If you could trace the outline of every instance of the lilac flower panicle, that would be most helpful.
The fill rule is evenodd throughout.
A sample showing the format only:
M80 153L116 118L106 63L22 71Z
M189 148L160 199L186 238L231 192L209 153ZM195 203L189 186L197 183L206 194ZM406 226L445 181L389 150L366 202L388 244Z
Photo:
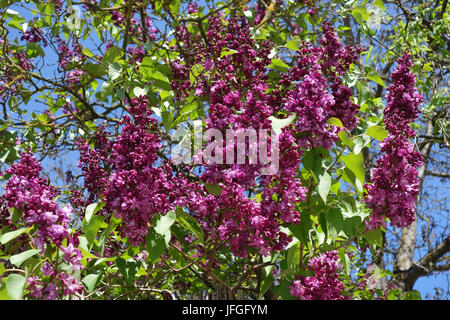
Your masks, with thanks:
M384 121L389 134L380 145L382 154L378 160L373 171L372 184L366 185L367 193L365 200L366 205L372 210L372 215L366 223L368 229L376 229L380 225L385 227L385 217L389 218L391 225L402 228L411 225L415 220L415 204L419 189L418 169L422 164L423 159L421 153L415 150L409 139L415 136L414 130L410 128L410 123L416 119L420 111L418 107L423 100L420 94L415 87L415 78L408 68L412 66L411 57L405 53L398 61L398 65L392 75L393 83L389 86L387 97L388 104L384 112Z
M337 251L328 251L310 260L308 269L314 272L314 276L307 277L303 276L298 277L298 279L294 281L290 287L290 292L292 296L299 298L302 300L344 300L345 298L342 294L344 287L343 283L339 279L339 270L342 266L338 261L338 255Z
M81 260L81 251L73 245L78 242L69 225L70 218L73 213L73 208L69 205L60 208L55 200L58 194L57 190L49 184L47 180L39 176L42 167L31 153L26 152L21 154L20 161L9 168L6 173L11 175L5 187L5 192L2 199L8 208L14 208L22 212L22 219L25 226L37 225L38 229L34 235L34 245L43 251L49 245L57 245L63 253L65 262L75 271L82 269ZM60 296L61 283L57 281L60 274L50 262L44 262L40 269L43 276L49 276L54 282L44 283L37 276L29 277L27 281L29 285L30 296L36 298L55 299ZM80 285L78 280L73 279L72 285L77 287L79 292ZM67 248L61 244L67 239ZM70 291L62 290L64 295ZM72 289L71 293L76 292Z

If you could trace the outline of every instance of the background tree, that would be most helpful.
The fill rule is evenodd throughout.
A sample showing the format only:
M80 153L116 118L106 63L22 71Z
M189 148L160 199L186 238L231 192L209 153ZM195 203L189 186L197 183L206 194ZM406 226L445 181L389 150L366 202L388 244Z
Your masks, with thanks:
M0 202L0 278L0 297L108 299L182 299L186 298L317 299L417 299L421 295L413 289L417 278L448 270L448 118L449 23L447 1L204 1L23 1L1 0L0 104L4 114L0 123L0 153L5 191ZM169 137L180 125L194 137L196 123L204 129L254 128L273 129L280 133L280 175L260 176L261 165L187 165L174 163L169 151L178 143ZM391 195L403 188L404 199L417 196L417 210L403 210L372 200L389 166L400 173L384 191ZM408 161L404 172L390 161ZM424 99L416 122L416 110L420 100L418 91ZM404 93L415 98L404 102ZM80 159L81 170L74 165Z

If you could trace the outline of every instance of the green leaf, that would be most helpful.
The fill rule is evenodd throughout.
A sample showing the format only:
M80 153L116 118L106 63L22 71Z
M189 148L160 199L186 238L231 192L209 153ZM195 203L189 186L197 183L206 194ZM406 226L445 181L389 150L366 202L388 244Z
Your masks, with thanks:
M99 237L98 244L100 251L101 256L105 255L104 254L104 250L107 238L109 237L111 233L114 229L117 223L115 222L117 221L111 221L108 226L101 234Z
M144 49L148 51L151 51L153 48L153 44L152 42L148 42L144 44Z
M327 122L329 123L327 124L333 125L337 127L344 128L344 125L343 125L341 120L335 117L330 117Z
M134 95L137 97L141 96L145 96L146 95L148 90L145 88L137 87L136 86L133 90Z
M373 244L381 248L383 247L383 241L382 232L380 228L379 229L371 230L366 231L363 236L369 243L369 244Z
M1 244L5 244L26 232L30 231L32 227L28 227L30 228L23 228L13 231L3 234L0 237L0 242Z
M6 270L5 266L1 263L0 264L0 277Z
M14 208L10 208L11 214L11 221L12 223L16 223L21 218L22 214L22 210L19 210L19 209L12 207Z
M0 301L3 300L11 300L11 298L8 293L6 286L6 278L2 278L0 282Z
M180 110L180 114L183 115L191 113L193 111L198 109L198 105L194 103L193 103L182 106L184 107Z
M99 259L100 257L93 255L95 254L90 253L89 245L88 241L85 236L79 236L79 243L78 247L81 251L82 257L83 255L82 262L85 258L87 261L88 257L90 259Z
M154 228L150 228L148 234L146 238L146 246L148 253L148 257L150 262L154 263L168 247L170 240L170 229L164 236L157 233Z
M363 148L367 146L370 142L370 138L366 135L362 135L355 138L354 141L355 145L353 149L353 153L356 155L358 155Z
M310 230L312 226L312 222L310 218L310 214L308 212L304 211L303 211L301 216L301 220L300 224L291 224L287 227L293 234L296 238L300 240L303 244L307 245L309 241L309 230Z
M222 51L220 56L221 58L225 56L231 55L237 53L238 53L238 51L233 49L228 49L230 50L224 50Z
M288 118L282 119L278 119L272 116L271 116L267 119L271 120L272 128L277 135L280 135L282 131L282 129L290 124L295 120L296 116L295 114L291 114Z
M348 146L351 150L352 147L353 149L354 143L346 131L340 131L338 134L338 136L344 145Z
M394 289L390 291L388 295L388 300L399 300L401 299L401 295L402 295L400 290L398 289Z
M121 273L124 277L128 285L133 285L136 273L138 269L138 263L135 261L131 259L127 260L125 260L122 258L117 258L116 260L116 264L118 267Z
M10 9L7 9L5 15L7 18L11 18L11 20L8 24L8 26L13 27L17 29L22 30L21 22L22 24L25 20L18 12Z
M340 261L344 269L347 276L349 276L351 271L351 261L347 253L343 250L339 250L338 256L339 254Z
M88 291L89 293L93 292L99 279L100 275L101 274L89 274L83 278L82 282Z
M358 153L356 156L352 151L352 153L342 156L341 158L344 162L346 166L350 171L354 173L356 178L362 183L364 183L365 179L364 159L362 153Z
M363 186L361 182L357 179L355 175L351 170L346 167L345 167L343 171L341 173L341 179L344 181L348 182L354 186L357 191L362 192L363 192Z
M83 231L89 244L92 244L95 239L98 232L104 220L104 216L94 216L90 219L90 223L84 223L83 227Z
M402 298L402 300L422 300L422 298L420 292L417 290L413 290L406 292Z
M287 267L295 270L299 266L300 256L300 242L297 242L288 249L287 256Z
M85 46L82 50L82 53L88 57L92 58L96 56L87 48Z
M366 135L371 137L379 141L383 141L388 135L388 131L384 128L382 126L374 125L376 126L369 127L366 133Z
M366 102L371 98L371 91L370 87L364 82L360 82L358 80L356 85L359 93L358 100L358 104L362 106Z
M375 0L373 3L374 6L376 6L381 9L385 11L386 11L386 8L384 3L383 0Z
M277 70L281 69L281 71L285 71L285 69L289 69L292 68L283 61L279 59L272 59L269 67L273 69L277 69Z
M170 80L167 78L171 76L171 70L166 66L162 64L155 63L150 57L145 57L140 65L140 71L142 75L142 79L145 81L153 81L155 86L164 90L171 91Z
M176 210L177 217L177 221L180 225L194 234L200 242L201 243L203 244L204 240L204 235L203 230L200 225L198 221L192 216L187 213L182 209L178 206Z
M173 116L171 112L164 111L162 114L162 119L164 127L168 132L171 128L173 121Z
M370 14L365 6L358 6L353 9L352 14L359 24L362 24L362 20L366 21L370 18Z
M7 146L3 152L0 152L0 162L6 163L10 164L19 158L19 157L15 148L10 146Z
M55 10L55 7L53 3L49 3L45 5L44 12L44 19L47 25L50 26L52 25L52 17Z
M195 64L191 69L189 76L191 86L192 84L193 86L197 78L202 73L204 69L203 65L199 64Z
M222 190L222 189L218 184L212 185L214 184L205 183L205 188L207 192L215 196L219 196L221 194Z
M371 80L380 85L384 87L386 87L385 83L384 82L381 78L376 71L371 68L369 68L369 71L367 75L367 79Z
M433 71L434 70L431 63L427 63L425 64L424 64L422 69L427 72Z
M273 283L274 279L272 271L274 267L274 265L270 265L264 268L264 275L265 277L261 284L259 295L260 300ZM279 253L276 253L271 256L263 256L262 259L264 263L268 262L275 263L280 255Z
M327 212L323 211L319 213L318 220L320 228L321 229L317 228L317 230L319 238L319 242L320 244L323 243L328 236L328 229L326 217L326 213ZM322 238L323 237L322 241L320 238ZM321 235L323 234L324 236Z
M26 48L26 54L27 58L34 58L38 56L44 56L45 54L42 48L36 43L32 42L28 42Z
M323 174L319 176L319 178L318 191L320 196L324 202L325 204L327 201L327 197L329 193L331 185L332 180L330 176L327 172L324 172Z
M41 114L36 114L32 113L32 117L33 115L39 122L43 124L47 124L50 120L50 117L46 114L45 113Z
M21 264L26 260L36 254L40 252L42 250L36 249L32 249L23 252L19 254L14 255L10 257L10 262L16 266L16 267L20 267Z
M17 274L11 274L7 277L6 282L6 288L9 295L13 300L21 300L23 296L23 292L26 281L25 277L21 275Z
M267 39L267 35L268 31L264 28L262 27L260 28L252 28L251 31L255 40L263 40Z
M172 210L168 212L163 216L160 216L159 218L154 226L154 228L157 233L161 235L165 235L167 231L168 231L175 221L176 219L176 213Z
M104 76L108 74L107 70L105 66L101 64L96 64L88 62L82 66L82 69L88 73L95 78L101 78Z
M122 49L116 46L111 46L104 55L103 58L103 63L106 65L111 64L118 61L122 56L123 54Z
M286 43L285 47L286 47L294 51L298 51L299 49L300 44L301 46L301 41L296 39L292 39Z
M103 202L96 202L98 203L93 203L89 205L86 207L85 216L85 222L89 224L92 217L94 215L100 210L104 207L105 203Z
M120 64L116 62L114 63L112 63L108 64L108 75L111 81L118 79L120 77L122 70L122 68Z
M358 79L358 76L359 75L348 72L347 72L344 77L344 80L348 87L352 87L355 86Z
M9 4L9 0L0 0L0 8L2 9L6 8Z
M288 280L282 280L280 284L279 285L275 287L274 294L280 296L282 300L294 300L297 299L293 297L290 293L290 287L292 284L292 282Z
M259 299L262 299L264 295L270 287L274 282L274 278L273 278L272 274L268 274L264 279L261 284L259 296Z
M336 195L339 193L340 189L340 182L341 181L337 180L333 182L330 188L330 192L331 192Z
M326 222L328 234L331 236L332 240L336 239L343 228L343 217L340 209L336 208L332 209L330 209L326 212L324 212L324 213L326 217Z
M304 155L302 161L304 168L314 174L314 178L318 183L318 178L319 176L322 172L322 167L323 159L326 155L324 152L325 149L321 148L315 148L311 150L306 151Z
M157 71L150 72L148 77L149 79L154 81L154 85L159 88L166 90L171 90L170 82L169 81L164 75L164 74L159 71L155 70Z

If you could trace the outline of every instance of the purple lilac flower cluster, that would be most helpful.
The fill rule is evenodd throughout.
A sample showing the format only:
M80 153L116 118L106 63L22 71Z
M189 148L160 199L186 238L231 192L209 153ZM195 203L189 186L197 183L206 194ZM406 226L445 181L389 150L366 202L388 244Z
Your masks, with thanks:
M193 14L197 12L198 12L198 1L193 1L189 3L188 8L188 14Z
M30 27L25 31L23 37L22 35L21 40L27 40L25 41L30 42L37 43L43 41L41 42L45 45L43 46L47 46L47 42L43 36L42 34L42 30L38 28L34 27Z
M268 86L267 71L271 61L269 57L272 46L267 42L256 43L249 31L249 27L244 20L231 19L224 25L221 15L210 17L205 39L191 34L183 27L179 27L178 40L186 48L191 48L195 55L184 61L177 60L172 64L173 76L172 87L177 94L178 99L182 100L191 94L208 100L209 105L206 123L208 127L221 130L247 128L249 123L255 128L271 129L270 116L274 116L280 111L294 112L298 117L295 126L284 128L280 140L280 167L279 174L264 177L259 181L263 187L260 207L254 211L258 213L254 220L262 234L278 235L270 250L265 242L256 247L263 252L282 249L289 239L279 229L279 222L300 223L300 214L296 209L296 204L305 200L306 190L297 177L297 169L304 149L321 146L328 148L336 141L339 128L328 124L329 117L338 117L349 130L353 129L357 123L355 116L359 107L351 101L351 90L343 84L341 78L361 51L359 47L342 46L335 35L334 30L329 24L324 23L321 47L315 48L305 43L299 53L297 65L282 79L280 88L267 92ZM201 179L212 184L222 183L232 190L237 190L254 186L261 166L245 164L223 166L207 165ZM192 85L189 77L190 69L199 65L203 66L203 71ZM230 228L236 225L223 221L221 228L223 234L230 234ZM296 132L304 133L296 139ZM223 154L228 153L224 147ZM219 206L216 212L221 211Z
M364 291L366 290L378 300L387 300L388 298L389 292L397 288L396 284L392 281L386 281L386 285L381 288L378 284L378 277L375 273L377 269L376 265L369 265L366 270L365 274L363 276L359 277L356 288L359 290Z
M296 174L304 148L313 147L313 143L300 145L295 137L296 125L284 129L280 137L280 169L278 175L261 177L258 182L262 189L260 203L249 198L246 190L255 186L262 165L249 163L229 165L206 164L199 178L203 181L221 187L220 195L209 194L201 183L188 183L183 177L174 177L169 167L155 167L160 138L155 135L146 97L132 99L130 111L134 118L124 117L124 127L116 141L108 141L104 134L101 145L92 150L85 144L80 144L81 164L88 191L106 202L105 210L118 215L124 223L122 231L135 244L143 241L152 217L157 213L165 213L176 205L187 208L198 220L204 229L205 235L211 241L228 243L233 253L246 257L248 247L253 247L263 254L281 250L289 243L290 239L280 228L281 223L300 223L300 214L295 206L306 199L306 191ZM256 43L245 20L232 18L227 21L219 14L209 17L209 23L205 32L206 40L197 34L192 34L180 24L176 35L180 44L192 54L172 63L173 78L172 87L181 101L192 94L209 102L207 127L221 130L232 129L246 129L250 122L253 128L271 129L271 117L286 108L303 116L298 118L302 121L308 117L307 107L314 108L321 103L322 96L326 95L326 115L320 120L312 119L320 129L314 140L319 142L329 129L327 122L329 117L339 116L350 129L355 125L353 117L358 107L350 102L351 91L341 84L339 78L348 68L349 61L355 60L358 49L342 47L329 26L325 24L323 42L325 48L306 47L304 51L314 66L310 68L305 67L301 57L293 72L283 79L284 87L269 92L267 72L271 62L270 56L271 44L266 41ZM189 77L192 67L202 65L204 70L192 84ZM332 96L344 91L345 95L340 101ZM323 88L308 81L316 78ZM292 83L299 83L298 87L291 88ZM282 98L287 93L291 100ZM288 102L297 99L297 104Z
M52 3L54 4L55 8L56 11L59 12L62 10L63 6L63 1L61 0L51 0L47 2Z
M86 73L84 71L74 69L76 70L72 70L67 73L66 81L67 85L74 86L76 86L80 84Z
M174 208L177 197L176 188L172 179L170 166L157 167L153 165L158 158L157 151L160 147L160 139L156 132L156 120L152 118L148 103L147 97L142 96L138 98L132 98L129 110L133 118L127 115L123 117L121 134L113 141L107 140L105 131L101 131L97 136L96 149L91 149L86 143L80 142L78 143L81 156L79 165L85 178L85 185L90 193L106 203L104 210L111 215L114 211L116 218L121 218L124 223L121 228L122 234L128 238L132 244L137 245L143 241L148 232L148 225L151 224L151 219L158 213L165 213Z
M140 42L146 42L149 40L155 41L159 32L153 25L151 18L149 16L144 17L144 21L137 20L141 18L139 11L134 12L134 8L130 8L133 10L130 20L130 25L128 31L131 36L136 36ZM113 10L111 13L111 17L115 26L121 26L126 22L125 17L127 17L129 11L127 6L123 13L117 10ZM135 12L139 18L135 18L134 16Z
M151 18L148 16L142 17L140 12L133 12L131 15L130 21L130 25L127 32L129 32L131 37L135 37L142 43L146 43L149 41L154 41L157 39L157 35L159 31L153 25ZM145 55L145 50L143 46L135 45L127 47L127 51L130 56L130 64L140 63L143 59ZM124 13L114 9L111 13L111 17L115 26L122 26L125 22L125 17L127 16L128 8L125 8ZM106 50L113 44L109 42L106 46ZM130 44L133 45L134 43L133 38L130 38ZM137 13L138 18L134 17L134 13ZM143 18L143 21L138 20Z
M268 118L280 107L281 100L276 96L266 93L268 87L267 69L271 61L269 57L271 46L267 41L257 44L250 34L249 26L245 22L231 18L226 25L221 16L217 15L210 18L206 36L209 45L205 46L203 41L184 29L178 34L181 42L196 49L191 51L196 53L192 61L177 61L172 65L174 80L171 85L181 100L190 95L193 90L195 96L209 100L208 116L206 120L207 127L224 131L230 128L237 130L247 128L251 122L252 128L270 130L272 121ZM306 191L296 176L300 154L294 145L289 133L284 133L281 138L280 153L283 157L280 162L280 175L264 177L261 182L264 187L261 205L244 197L244 191L254 185L262 167L261 164L206 165L205 170L201 177L203 181L213 184L221 183L222 191L218 199L208 195L209 214L205 215L199 208L205 201L198 200L199 205L191 209L208 231L210 238L218 236L221 240L232 239L231 251L239 255L246 255L246 245L256 248L263 254L282 249L291 240L280 229L280 224L284 222L300 223L300 213L295 210L296 204L304 200ZM192 86L189 79L189 67L201 64L206 72L197 78ZM224 145L223 152L225 156L229 152ZM279 178L281 182L275 185L274 181ZM223 70L223 72L214 72L214 70ZM234 209L229 211L231 203Z
M359 121L355 116L360 107L351 101L352 91L342 83L342 77L348 70L351 63L355 61L362 49L358 46L344 46L339 42L334 30L328 23L324 23L322 28L323 34L320 47L313 47L305 42L298 52L298 58L297 65L284 75L280 85L289 89L293 84L295 88L279 91L287 97L282 99L285 104L285 109L290 112L295 112L298 116L295 126L296 132L301 134L296 143L304 149L319 147L329 148L336 142L338 132L343 129L327 123L330 117L337 117L347 129L353 130Z
M38 176L42 168L31 153L22 153L19 163L14 164L4 173L12 175L5 187L5 193L2 198L7 208L14 208L21 213L21 220L25 226L39 226L33 237L34 245L43 252L48 245L56 245L64 255L64 262L70 265L73 272L81 269L81 252L77 247L79 243L77 235L72 233L69 223L73 210L70 204L60 208L54 199L58 194L57 190L49 184L47 180ZM65 271L60 273L50 263L46 262L41 269L43 276L50 276L50 280L45 282L36 276L28 279L31 291L30 296L37 298L42 298L44 294L46 299L55 299L61 292L63 295L80 293L83 287L75 278ZM67 245L62 245L65 240Z
M82 52L82 48L80 44L76 42L72 43L72 48L71 50L68 43L63 39L57 37L58 47L59 64L62 69L67 69L68 65L75 62L79 63L85 60L86 56Z
M372 184L366 185L367 193L365 201L368 207L373 211L370 220L366 222L368 229L376 229L379 225L386 227L385 218L389 218L391 226L402 227L410 225L415 219L415 204L419 189L418 169L422 164L423 159L419 151L414 150L414 145L408 140L416 135L410 124L417 118L422 97L415 87L415 77L409 69L412 65L411 57L405 53L398 61L398 65L391 76L393 81L386 97L388 104L384 112L384 120L389 134L380 145L382 154L378 160L373 171Z
M290 294L302 300L344 300L345 298L342 294L344 287L343 283L339 279L339 274L338 270L342 267L338 260L338 255L337 251L328 251L314 258L309 261L309 270L314 272L314 276L300 276L299 279L295 280L290 287Z

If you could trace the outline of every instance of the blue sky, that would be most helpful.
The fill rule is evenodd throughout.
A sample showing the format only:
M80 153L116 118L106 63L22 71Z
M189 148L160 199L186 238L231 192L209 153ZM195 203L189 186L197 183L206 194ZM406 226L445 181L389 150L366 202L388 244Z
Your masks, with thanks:
M448 285L449 283L448 274L441 273L439 276L433 276L421 277L416 283L414 288L420 291L424 300L429 293L432 297L435 293L434 288L438 286L447 291L449 290ZM80 171L77 168L78 158L78 154L74 152L66 155L63 160L65 169L70 169L75 173ZM441 195L444 197L450 197L450 186L441 182L439 179L433 179L427 183L432 187L436 187L440 188ZM44 169L52 175L51 168L56 165L62 159L55 159L47 158L43 163ZM46 56L45 64L53 64L57 61L57 57L53 51L48 48L44 48ZM17 6L14 6L10 8L17 11L25 18L26 21L30 21L33 17L32 13ZM42 112L43 106L40 104L34 104L31 100L27 107L28 111L37 111ZM11 29L10 39L18 38L22 35L20 31L15 29ZM52 68L48 67L48 69L41 70L45 76L51 76ZM416 251L416 258L419 259L423 254L423 252ZM445 221L439 221L439 223L448 223ZM92 49L95 43L91 43ZM99 82L99 87L102 85Z

